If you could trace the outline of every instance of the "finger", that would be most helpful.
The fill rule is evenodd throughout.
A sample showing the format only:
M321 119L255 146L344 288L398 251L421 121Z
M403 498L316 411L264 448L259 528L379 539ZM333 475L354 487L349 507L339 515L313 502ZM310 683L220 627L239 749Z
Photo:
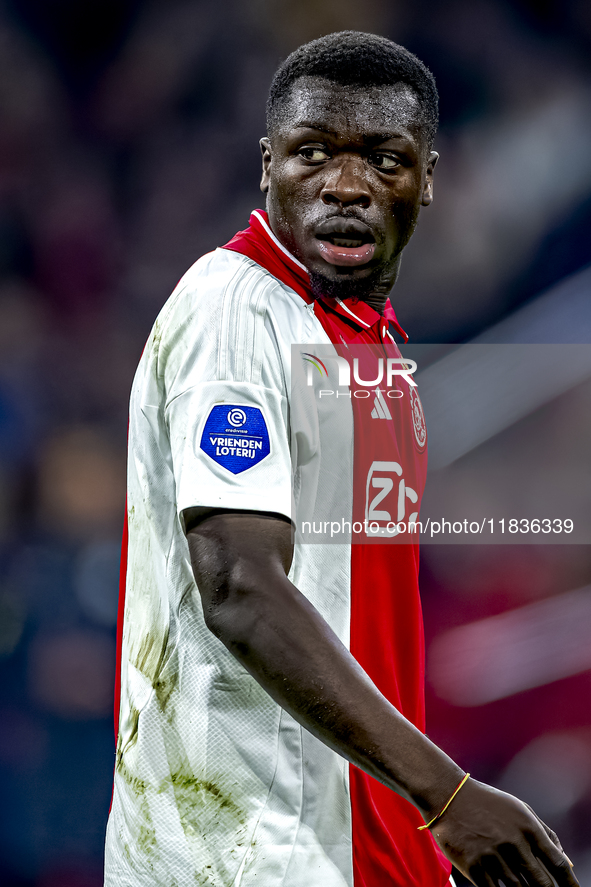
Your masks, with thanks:
M476 887L497 887L489 876L486 871L484 871L481 865L475 865L466 873L469 878Z
M559 839L557 835L537 814L530 805L524 802L526 807L527 807L545 831L549 838L556 846L561 852L564 852L563 848Z
M491 872L495 886L502 883L507 887L523 887L523 883L516 874L513 873L503 860L499 858L500 859L495 860L494 871Z
M572 868L564 855L553 844L547 843L551 849L548 854L544 853L539 843L534 849L535 854L524 852L521 858L521 866L515 861L509 864L512 871L516 871L530 887L580 887L579 883L573 873Z
M561 848L559 849L554 842L549 839L540 840L535 835L536 843L531 849L535 855L541 862L556 881L559 887L577 887L578 881L574 875L572 863Z
M537 856L542 840L541 836L536 836L536 842L531 849L524 843L519 844L507 845L502 849L502 859L512 874L529 887L555 887L554 882L544 864ZM551 847L556 855L560 855L559 852L544 834L544 842Z
M509 873L502 873L497 877L487 874L486 877L486 883L487 887L523 887L523 882L515 878Z
M558 887L579 887L579 883L574 874L572 863L564 853L557 850L554 846L551 851L546 853L541 852L543 848L539 847L535 850L540 864L555 880Z
M486 872L482 872L480 876L480 880L476 882L478 887L481 885L484 887L499 887L497 880L492 877L491 875Z
M533 830L527 836L534 857L555 880L559 887L577 887L578 881L574 875L572 863L564 852L556 836L548 835L549 828L533 813L542 828L541 832Z
M470 875L474 880L478 887L481 883L487 887L500 887L500 885L505 885L505 887L523 887L523 883L519 878L501 858L492 856L486 858L481 861L480 865L476 866L470 871Z

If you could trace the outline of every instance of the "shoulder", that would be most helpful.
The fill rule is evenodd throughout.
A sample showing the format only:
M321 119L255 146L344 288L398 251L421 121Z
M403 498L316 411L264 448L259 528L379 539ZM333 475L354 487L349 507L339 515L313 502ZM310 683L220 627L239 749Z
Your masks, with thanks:
M280 337L298 341L299 329L305 318L305 304L299 296L252 260L238 253L220 248L200 258L184 275L158 316L146 345L143 361L151 364L154 374L170 393L171 386L184 385L183 378L186 373L203 381L224 379L260 383L263 364L273 359L270 338L276 341L278 329ZM273 337L268 335L272 327Z
M246 301L253 301L260 289L270 285L270 276L260 266L238 253L220 248L205 255L195 262L182 277L158 316L155 325L163 331L191 325L192 318L198 313L202 319L217 316L226 301L246 297Z

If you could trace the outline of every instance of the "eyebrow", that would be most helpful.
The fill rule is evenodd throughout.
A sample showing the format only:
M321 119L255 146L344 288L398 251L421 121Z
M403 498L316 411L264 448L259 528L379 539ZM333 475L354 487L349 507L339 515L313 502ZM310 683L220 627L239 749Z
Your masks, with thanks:
M395 134L391 133L371 133L363 136L363 142L370 144L378 144L392 140L403 140L408 141L408 137L401 134ZM312 129L338 138L341 135L336 131L317 123L304 121L294 123L294 129Z

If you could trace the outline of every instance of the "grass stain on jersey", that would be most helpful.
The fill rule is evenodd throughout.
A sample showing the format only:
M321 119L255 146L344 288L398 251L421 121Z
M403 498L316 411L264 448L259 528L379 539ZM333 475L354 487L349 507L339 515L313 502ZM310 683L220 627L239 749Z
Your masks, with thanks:
M163 331L159 319L157 319L154 324L151 336L152 340L151 345L151 349L152 365L156 379L158 380L158 364L159 354L162 336Z
M204 809L209 808L228 813L237 819L241 817L241 810L231 797L225 793L212 781L198 778L184 769L171 774L170 779L180 810L181 804L185 811L192 814L196 813L196 808Z
M154 580L146 566L150 564L152 559L151 543L149 534L139 532L134 535L135 542L130 545L128 576L134 575L137 570L139 579L127 586L124 629L124 637L128 638L129 650L129 661L152 684L162 670L168 648L169 631L168 613L161 604L154 607Z
M166 790L168 783L172 786L182 826L188 837L205 838L214 831L223 831L234 836L233 844L236 838L236 833L244 829L247 818L245 812L232 796L212 780L199 777L192 773L187 761L178 769L172 772L169 778L165 780L161 790Z
M211 866L206 866L202 872L195 872L194 877L194 882L197 887L218 887L219 884L221 887L222 883L215 875Z
M136 848L148 859L154 855L157 848L157 843L155 830L146 797L144 797L139 808L139 814L144 819L140 825L136 840Z
M138 805L137 810L140 820L134 842L134 856L138 851L144 856L144 861L153 872L153 867L150 858L157 852L157 843L156 834L146 795L149 787L145 781L133 775L127 766L122 754L118 752L116 764L116 769L134 793L141 799ZM129 846L125 844L124 850L129 857ZM130 857L128 862L133 862Z
M123 739L123 725L120 723L117 739L116 756L116 768L122 759L124 753L138 740L139 719L140 711L131 704L128 717L125 724L127 734L124 742Z
M154 692L161 710L164 714L173 691L176 689L178 682L178 672L171 670L167 675L161 674L153 683Z
M157 318L153 325L152 334L152 349L156 355L159 349L162 336L162 330L160 321Z
M147 788L147 783L143 780L133 774L128 768L123 757L123 753L119 753L116 762L116 770L121 776L136 795L140 796L144 794Z
M140 642L139 647L132 664L153 683L159 676L162 669L168 644L169 630L168 625L161 631L146 631Z

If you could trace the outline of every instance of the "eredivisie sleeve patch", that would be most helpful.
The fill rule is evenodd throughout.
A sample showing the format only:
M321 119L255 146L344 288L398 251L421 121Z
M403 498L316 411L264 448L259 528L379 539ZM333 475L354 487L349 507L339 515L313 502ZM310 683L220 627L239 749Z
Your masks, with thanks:
M210 411L201 436L200 448L214 461L235 475L255 466L270 454L270 441L267 425L261 409L250 406L224 403L213 406Z

